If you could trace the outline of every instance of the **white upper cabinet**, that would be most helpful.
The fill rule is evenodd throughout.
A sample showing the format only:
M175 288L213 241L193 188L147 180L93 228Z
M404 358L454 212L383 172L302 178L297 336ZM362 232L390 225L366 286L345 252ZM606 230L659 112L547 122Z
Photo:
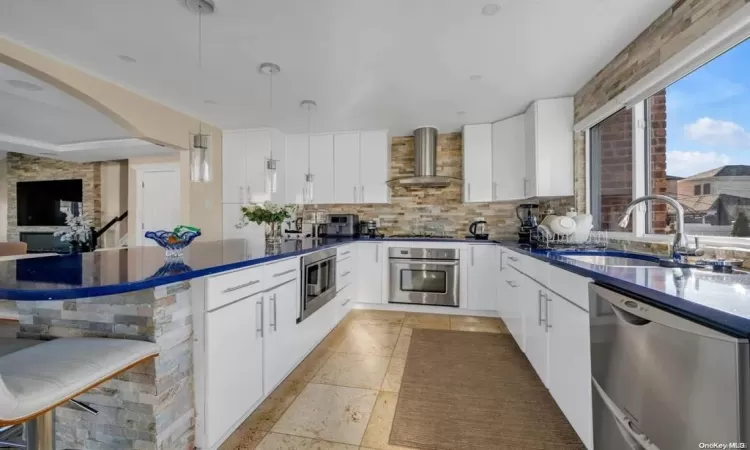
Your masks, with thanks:
M334 203L334 142L332 134L310 135L310 162L311 172L314 176L313 186L314 186L311 204L329 204Z
M389 178L390 156L390 143L387 130L376 130L374 131L364 131L360 133L360 186L358 194L360 203L389 203L390 199L389 193L390 189L386 183Z
M463 126L463 153L464 175L464 187L463 191L464 202L488 202L493 200L493 146L492 124L478 124Z
M493 186L493 200L498 201L525 199L525 171L526 163L525 124L525 115L521 114L492 124L492 155L493 164L492 168Z
M245 154L247 153L247 132L224 132L222 139L222 180L223 185L222 194L222 203L240 204L244 203L245 194L246 178Z
M236 131L223 133L222 169L223 197L222 202L226 204L240 204L269 201L281 204L284 200L284 167L285 159L284 136L279 131L271 129ZM277 188L275 193L271 193L265 184L266 174L266 161L271 158L277 161Z
M573 152L573 97L540 100L533 103L525 113L526 121L526 178L527 188L525 197L533 197L562 196L573 195L574 177Z
M360 133L339 133L334 135L334 183L335 187L334 198L335 203L358 203L360 198Z
M286 158L285 191L286 203L298 204L302 204L304 200L305 178L308 168L308 135L286 135Z

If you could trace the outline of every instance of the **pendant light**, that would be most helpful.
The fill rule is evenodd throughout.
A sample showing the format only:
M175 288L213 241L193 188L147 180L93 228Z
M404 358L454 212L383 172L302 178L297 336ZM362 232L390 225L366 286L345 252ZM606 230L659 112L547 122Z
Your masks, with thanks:
M199 121L198 133L191 136L190 148L191 182L209 183L211 179L210 135L202 133L202 121ZM210 14L214 12L215 8L212 0L186 0L187 8L198 14L198 47L197 51L198 71L200 73L202 69L202 18L203 14Z
M300 107L307 110L308 133L307 134L308 171L305 175L305 185L303 193L303 203L312 203L314 198L314 176L311 170L311 155L310 151L311 135L311 118L312 110L318 106L314 100L305 100L301 102Z
M277 164L278 160L274 159L273 154L273 145L271 145L270 156L266 161L265 172L265 192L269 194L276 193L277 191ZM280 67L276 64L268 62L260 65L259 72L268 76L269 78L269 112L271 119L271 126L273 123L273 81L274 75L280 73Z

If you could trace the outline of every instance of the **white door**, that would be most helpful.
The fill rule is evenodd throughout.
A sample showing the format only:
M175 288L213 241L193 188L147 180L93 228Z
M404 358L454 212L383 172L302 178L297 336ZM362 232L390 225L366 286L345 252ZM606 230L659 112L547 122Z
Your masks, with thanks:
M469 245L468 249L469 253L468 281L467 285L468 291L468 308L472 310L494 311L496 308L497 282L499 269L495 255L495 245L483 244L481 245Z
M265 175L266 161L270 155L271 143L271 133L269 130L247 131L247 150L245 162L246 181L245 185L246 193L246 197L250 203L262 203L271 200L270 192L266 192L265 179Z
M525 116L521 114L495 123L493 125L492 137L493 141L492 147L493 151L493 199L498 201L524 199L524 192L526 157L525 137L526 133L525 126Z
M312 203L317 204L330 204L334 203L334 147L332 134L326 134L322 135L314 135L310 137L311 170L314 176L314 189Z
M139 245L151 246L158 245L153 241L144 237L144 232L163 230L170 231L179 225L181 220L180 205L180 174L178 168L173 169L145 170L140 174L141 185L139 194L141 207L139 212L140 216Z
M523 296L521 300L524 310L525 353L528 359L536 371L543 383L548 387L548 366L547 362L548 352L547 348L548 336L545 320L546 302L546 289L529 278L524 280L522 292Z
M335 203L340 204L346 204L359 203L359 189L360 181L359 177L360 167L360 133L340 133L334 135L334 170L335 174L334 185L335 189L334 198Z
M308 170L308 135L286 135L286 158L285 193L286 203L298 204L302 204L304 200L305 176Z
M387 303L387 299L383 300L383 260L387 255L383 254L383 245L378 243L358 243L357 256L358 290L357 301L364 303Z
M358 194L361 203L389 203L389 187L386 183L389 178L390 141L386 130L379 130L377 131L365 131L360 133L360 185Z
M221 439L233 430L246 413L263 398L263 343L261 317L262 299L260 293L247 299L242 300L206 314L206 369L205 414L207 441L212 449Z
M239 204L245 202L245 187L246 175L245 170L246 166L245 161L247 150L247 141L245 132L231 132L223 134L222 141L222 203L230 203Z
M263 369L265 377L265 394L269 395L294 367L302 356L305 349L297 334L297 313L300 296L299 280L296 278L270 290L264 294L265 312L265 333L264 344L265 348Z
M523 199L537 196L537 141L536 137L537 129L537 103L535 102L529 107L525 113L525 139L526 155L524 193Z
M547 294L553 299L549 307L549 381L548 385L553 397L587 448L593 449L591 398L592 394L590 378L591 374L590 341L589 313L551 292Z
M493 200L492 155L492 124L479 124L477 125L467 125L463 127L464 177L464 202L488 202Z

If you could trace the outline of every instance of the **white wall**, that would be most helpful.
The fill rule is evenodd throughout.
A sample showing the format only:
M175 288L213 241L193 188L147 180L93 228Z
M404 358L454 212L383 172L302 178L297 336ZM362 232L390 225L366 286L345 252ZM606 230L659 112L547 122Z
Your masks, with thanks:
M126 159L119 161L112 161L102 162L101 167L101 199L102 205L101 222L101 226L106 225L109 221L125 212L128 208L128 163ZM123 221L116 224L103 235L98 243L100 248L108 248L117 246L119 240L127 231L127 222Z

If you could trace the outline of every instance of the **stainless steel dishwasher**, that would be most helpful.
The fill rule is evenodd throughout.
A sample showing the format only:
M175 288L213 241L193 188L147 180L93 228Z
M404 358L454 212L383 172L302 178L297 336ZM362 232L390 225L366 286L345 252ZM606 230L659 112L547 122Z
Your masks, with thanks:
M677 450L707 448L747 448L750 443L750 359L747 339L733 337L654 307L635 298L595 284L590 284L590 323L594 445L596 450ZM730 445L726 447L707 447L698 445L714 443Z

